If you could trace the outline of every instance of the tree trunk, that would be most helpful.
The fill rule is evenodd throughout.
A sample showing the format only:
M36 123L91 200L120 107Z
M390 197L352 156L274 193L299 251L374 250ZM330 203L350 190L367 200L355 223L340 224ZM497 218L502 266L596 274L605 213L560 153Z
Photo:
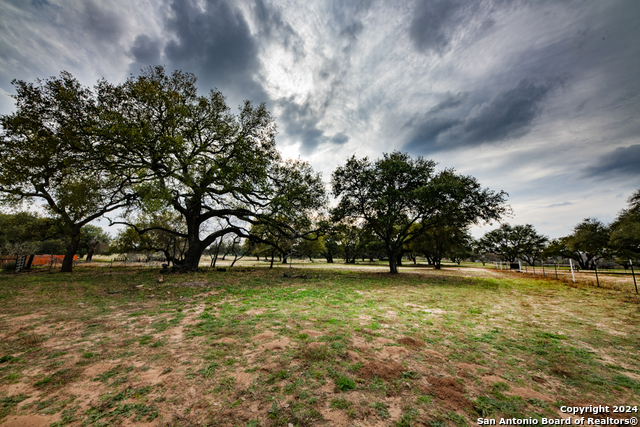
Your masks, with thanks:
M86 262L90 262L92 261L92 257L94 253L94 249L92 248L91 247L88 251L87 255Z
M198 240L191 243L181 263L181 269L187 271L197 271L199 267L199 262L206 247L201 241Z
M402 262L403 252L401 251L397 254L396 255L396 262L397 266L402 266Z
M334 261L333 262L333 257L331 253L325 253L325 257L327 261L327 263L333 263Z
M239 258L243 258L241 257L239 257L238 253L234 254L234 258L230 266L229 267L230 270L235 264L236 262Z
M33 260L35 256L33 253L32 255L30 255L26 264L24 268L24 270L30 270Z
M63 259L63 260L60 272L72 272L73 266L73 259L76 254L78 248L80 243L80 229L78 231L72 234L70 242L67 247L67 251Z
M397 263L397 253L395 253L390 249L392 248L387 248L387 256L389 260L390 274L398 274Z

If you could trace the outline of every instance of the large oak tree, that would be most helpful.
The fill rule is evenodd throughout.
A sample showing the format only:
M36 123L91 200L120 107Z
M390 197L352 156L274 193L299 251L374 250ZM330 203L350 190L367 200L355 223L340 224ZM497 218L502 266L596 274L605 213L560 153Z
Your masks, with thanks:
M513 226L509 224L503 224L497 229L487 232L479 242L479 246L483 252L496 254L506 261L513 263L519 258L525 261L531 265L535 264L536 260L540 260L545 249L548 239L546 236L538 234L535 229L531 224Z
M337 168L332 175L333 194L340 200L333 212L334 221L347 220L356 223L365 223L384 243L392 275L397 273L397 257L403 250L403 246L448 218L463 227L481 222L499 219L508 209L504 204L506 193L483 189L474 177L457 174L450 168L436 173L435 162L420 157L413 159L407 153L393 152L373 162L367 158L359 159L354 156L349 159L345 165ZM419 222L422 227L412 227Z
M87 224L105 214L126 206L131 202L133 195L129 190L129 174L119 174L104 166L97 147L104 144L102 128L103 124L95 92L83 86L69 73L62 72L60 76L29 83L18 80L13 81L17 93L13 97L16 101L16 112L0 116L1 131L0 140L0 196L4 202L15 205L24 202L41 201L62 230L68 242L61 270L65 272L72 271L74 257L80 244L81 230Z
M231 112L220 92L212 89L206 96L198 96L195 76L177 70L168 76L163 67L149 67L139 77L131 77L124 85L114 86L104 82L101 86L101 100L113 124L108 135L110 143L104 147L105 158L109 158L114 170L121 169L124 174L135 170L134 178L146 183L135 187L143 210L150 211L167 206L182 216L186 231L160 227L164 231L185 238L189 247L181 262L181 269L196 270L205 249L218 239L230 233L243 237L251 236L251 227L261 224L296 237L302 223L327 202L324 187L319 175L314 172L307 163L300 161L283 161L275 145L276 130L274 120L264 104L256 106L246 100L236 115ZM207 232L205 225L214 219L226 225ZM144 233L158 227L139 230Z

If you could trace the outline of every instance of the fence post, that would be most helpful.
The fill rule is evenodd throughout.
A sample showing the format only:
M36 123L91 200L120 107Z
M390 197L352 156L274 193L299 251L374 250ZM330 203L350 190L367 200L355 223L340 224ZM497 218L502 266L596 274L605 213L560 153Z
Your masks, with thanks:
M519 272L522 273L521 265L522 267L521 263L521 262L522 261L518 260L519 266Z
M636 291L636 294L638 294L638 289L635 274L632 262L632 260L628 260L630 261L631 271L632 269L632 274Z
M544 261L542 261L542 265L543 277L546 277L546 275L544 267Z
M557 262L554 264L555 270L556 279L558 280L557 266Z
M573 281L575 284L575 276L574 274L572 261L573 260L569 259L570 263L570 268L572 276Z
M594 268L597 281L597 285L599 288L599 281L597 269L597 265L594 264Z

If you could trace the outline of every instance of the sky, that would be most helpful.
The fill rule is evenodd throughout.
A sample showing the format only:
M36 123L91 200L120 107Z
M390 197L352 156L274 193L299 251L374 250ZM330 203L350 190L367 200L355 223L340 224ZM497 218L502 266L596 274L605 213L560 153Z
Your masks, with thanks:
M13 79L32 81L69 72L89 87L102 78L118 84L151 64L195 73L201 94L217 87L234 110L245 99L265 103L276 118L278 146L284 156L307 160L329 185L332 171L353 155L374 159L395 150L435 160L440 168L454 168L460 173L476 177L487 188L507 191L514 216L505 220L512 224L533 224L537 231L553 238L567 235L583 218L594 217L608 224L627 204L627 199L640 185L640 3L636 0L421 0L415 1L175 0L0 0L0 115L13 111ZM476 238L493 227L474 228Z

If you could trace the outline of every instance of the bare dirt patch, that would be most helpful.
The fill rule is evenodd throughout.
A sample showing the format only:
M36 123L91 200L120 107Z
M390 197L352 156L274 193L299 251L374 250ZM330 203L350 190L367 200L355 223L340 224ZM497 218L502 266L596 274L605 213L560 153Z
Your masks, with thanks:
M426 346L424 345L426 344L422 341L414 338L408 337L403 337L399 339L398 338L398 342L408 347L414 348L418 348Z
M620 372L624 375L630 378L639 382L640 382L640 375L630 372Z
M324 408L319 411L325 419L330 422L330 426L343 427L351 426L352 424L348 416L342 411L335 410L330 408Z
M459 363L455 365L460 371L474 373L478 370L481 369L488 369L484 367L479 365L467 363Z
M357 338L353 338L351 342L353 347L357 349L362 351L366 351L371 347L364 339L356 337Z
M465 389L460 383L458 378L448 377L427 377L426 379L429 384L428 386L423 385L419 386L424 393L433 395L439 399L447 407L453 409L468 408L472 407L472 402L463 395L467 392Z
M252 341L264 341L269 340L274 338L275 334L272 332L265 332L260 334L259 334L252 337Z
M281 339L272 341L272 342L262 344L259 349L266 350L285 350L290 344L290 339L288 338L283 338Z
M433 359L433 358L438 359L444 359L445 356L439 352L436 351L431 349L428 349L424 351L424 352L427 357Z
M47 427L51 424L60 420L60 414L48 415L50 416L42 415L27 415L11 416L6 419L2 425L4 427Z
M481 378L481 381L487 384L493 384L498 382L502 382L506 381L502 378L494 375L486 375Z
M384 347L380 354L380 357L384 359L390 358L399 358L403 356L408 354L409 352L405 347L395 346L391 346L387 347Z
M238 372L230 374L235 380L236 385L240 386L241 388L245 389L251 385L255 377L255 375L251 373L243 372Z
M359 376L366 378L371 378L375 377L387 380L398 378L402 373L404 369L403 366L395 362L386 362L384 363L375 361L371 361L364 364L358 371Z
M387 344L391 344L395 343L395 341L391 339L380 337L379 337L375 339L375 341L376 345L381 346L383 346Z
M347 358L353 363L363 362L365 359L357 353L353 351L350 350L346 352L346 354Z

